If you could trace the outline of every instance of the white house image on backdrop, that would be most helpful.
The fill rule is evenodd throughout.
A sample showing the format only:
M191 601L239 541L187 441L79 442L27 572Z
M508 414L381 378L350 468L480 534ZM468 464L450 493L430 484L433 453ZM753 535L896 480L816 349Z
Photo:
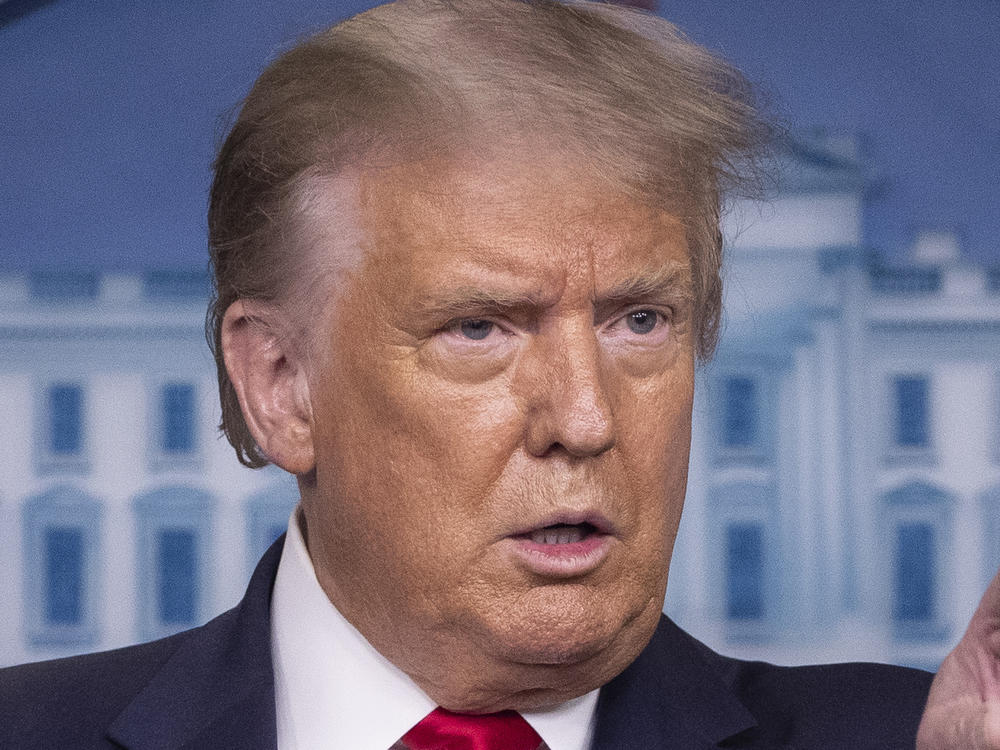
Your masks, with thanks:
M1000 534L1000 271L964 262L953 236L937 232L920 235L907 262L887 266L864 247L860 224L865 168L845 141L812 134L787 144L777 197L765 205L740 203L729 216L726 321L715 361L700 369L688 497L665 607L682 625L724 652L785 662L872 659L934 667L955 640L997 563ZM295 484L274 468L256 472L242 468L215 429L219 415L213 365L202 335L208 284L204 274L157 271L134 274L55 272L0 275L0 443L5 446L0 492L0 589L0 665L126 645L198 624L237 602L255 560L282 530L295 500Z

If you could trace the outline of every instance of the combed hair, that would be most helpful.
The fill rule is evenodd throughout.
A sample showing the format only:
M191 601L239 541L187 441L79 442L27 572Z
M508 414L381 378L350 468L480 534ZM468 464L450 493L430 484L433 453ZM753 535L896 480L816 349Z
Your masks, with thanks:
M217 364L222 411L221 427L244 465L257 468L268 463L248 430L222 357L221 330L225 310L238 299L290 305L309 275L293 242L311 181L357 168L445 154L457 157L515 131L524 143L536 138L553 146L566 161L684 219L691 255L698 355L708 359L716 343L721 307L721 234L719 222L723 194L757 188L758 162L771 134L758 114L752 88L738 71L687 39L672 24L639 10L599 3L544 0L399 0L369 10L306 39L272 61L253 86L217 156L207 221L215 288L205 327Z

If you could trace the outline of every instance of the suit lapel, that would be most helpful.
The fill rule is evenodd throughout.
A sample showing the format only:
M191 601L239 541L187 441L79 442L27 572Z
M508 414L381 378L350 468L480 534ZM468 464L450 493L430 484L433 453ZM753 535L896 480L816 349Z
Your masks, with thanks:
M593 750L693 750L716 747L718 743L755 726L755 719L703 657L696 642L667 618L663 617L650 643L635 662L620 675L602 688L599 696Z
M170 750L236 747L252 750L276 750L276 736L273 673L270 652L270 609L271 591L283 543L283 536L271 548L257 566L245 596L238 606L182 637L181 645L111 726L108 737L130 750Z
M108 737L129 750L194 750L236 747L246 750L276 750L276 729L273 676L270 649L270 599L284 538L280 538L260 561L240 605L182 637L179 647L109 728ZM715 747L722 741L754 727L757 722L702 654L698 643L664 616L649 644L632 665L600 690L593 750L695 750ZM765 748L752 742L752 732L732 747Z

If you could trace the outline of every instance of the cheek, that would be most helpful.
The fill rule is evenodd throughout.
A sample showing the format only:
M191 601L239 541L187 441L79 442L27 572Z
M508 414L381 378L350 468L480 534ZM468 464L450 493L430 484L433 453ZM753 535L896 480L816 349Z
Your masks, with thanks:
M647 463L651 469L659 466L670 475L676 473L677 463L686 466L690 444L693 401L693 366L688 361L653 378L633 380L620 396L617 417L619 436L627 445L625 452L640 463Z
M622 453L626 460L626 481L641 498L639 502L641 519L639 532L651 546L661 546L664 538L672 541L678 525L685 497L691 434L692 386L693 376L682 371L658 384L648 382L645 388L634 391L625 408L619 435Z
M436 528L447 533L446 521L467 524L494 483L502 475L520 440L519 412L505 381L499 378L473 386L441 380L420 367L419 356L412 350L372 347L342 361L345 366L328 370L333 376L324 389L315 423L320 432L317 449L318 471L327 471L327 485L346 495L364 496L385 508L384 513L408 516L416 536Z
M416 355L385 371L385 376L372 384L371 408L378 411L388 439L395 447L398 454L433 471L442 488L456 490L465 485L485 486L493 483L501 473L520 442L522 430L520 410L512 395L507 377L501 376L479 383L459 383L440 378L421 367Z

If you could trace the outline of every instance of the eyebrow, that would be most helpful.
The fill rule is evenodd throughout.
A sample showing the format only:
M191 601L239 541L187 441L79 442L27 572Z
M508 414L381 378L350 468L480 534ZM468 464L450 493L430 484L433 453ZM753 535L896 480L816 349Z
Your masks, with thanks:
M599 295L595 304L595 317L599 319L623 304L657 301L670 302L678 305L692 302L694 298L692 275L690 265L686 263L674 262L663 266L655 271L641 274L621 281Z
M500 315L518 311L524 313L536 313L553 304L554 300L546 296L528 291L489 289L472 286L462 286L442 291L421 300L413 312L418 318L459 317L470 315ZM694 300L690 266L686 263L671 263L653 271L622 280L599 294L594 304L595 318L599 319L621 305L646 301L662 301L680 304Z
M515 310L534 311L544 308L548 302L538 295L527 292L494 289L490 290L469 286L463 286L441 292L421 301L414 312L420 317L460 317L467 314L501 314Z

